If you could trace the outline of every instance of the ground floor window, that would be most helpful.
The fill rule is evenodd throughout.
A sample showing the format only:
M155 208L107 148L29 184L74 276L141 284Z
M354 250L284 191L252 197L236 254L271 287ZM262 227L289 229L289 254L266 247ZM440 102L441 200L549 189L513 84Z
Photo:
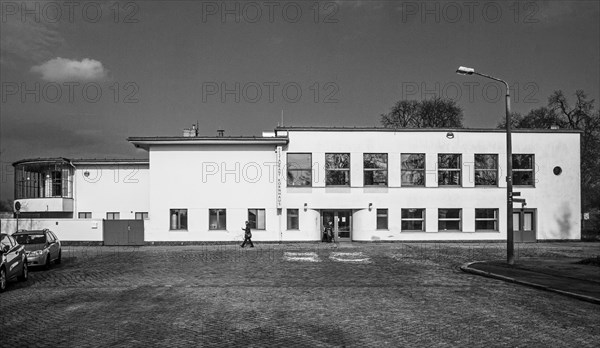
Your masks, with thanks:
M462 209L438 209L438 231L461 231L462 227L461 219L462 215Z
M138 220L147 220L148 218L148 212L136 212L135 215L135 219Z
M226 230L226 209L209 209L209 229L212 230Z
M425 231L425 209L409 208L411 209L401 209L401 231Z
M388 228L388 209L377 209L377 229L380 230L387 230Z
M170 209L170 230L187 230L188 224L187 209Z
M287 209L287 229L290 230L298 230L299 228L299 210L297 209Z
M120 218L120 213L118 212L107 212L106 217L107 220L119 220Z
M78 218L81 219L91 219L92 217L92 213L90 212L79 212L78 214Z
M252 229L255 229L262 230L266 229L266 224L265 209L248 209L248 220Z
M475 231L498 231L498 209L475 209Z

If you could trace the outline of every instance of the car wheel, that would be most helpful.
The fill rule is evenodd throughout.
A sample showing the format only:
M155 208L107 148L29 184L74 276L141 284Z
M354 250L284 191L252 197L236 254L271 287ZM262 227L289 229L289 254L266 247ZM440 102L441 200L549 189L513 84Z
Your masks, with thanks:
M6 288L7 284L7 282L6 273L4 268L3 268L1 269L0 270L0 292L4 292Z
M28 279L28 268L27 261L26 258L23 262L22 273L20 277L19 275L19 280L22 281L27 281Z
M61 256L62 252L60 249L59 252L58 257L55 262L56 264L60 264L61 262Z
M48 253L44 267L46 270L50 269L50 265L51 261L50 259L50 255Z

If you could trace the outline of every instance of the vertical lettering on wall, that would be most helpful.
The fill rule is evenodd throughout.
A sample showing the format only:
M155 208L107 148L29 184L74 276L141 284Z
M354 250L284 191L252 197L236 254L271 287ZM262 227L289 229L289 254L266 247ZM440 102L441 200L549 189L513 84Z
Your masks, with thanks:
M282 181L281 156L282 148L281 146L277 146L276 151L277 172L276 193L276 208L281 210L282 206L282 200L281 196L282 188L281 190Z

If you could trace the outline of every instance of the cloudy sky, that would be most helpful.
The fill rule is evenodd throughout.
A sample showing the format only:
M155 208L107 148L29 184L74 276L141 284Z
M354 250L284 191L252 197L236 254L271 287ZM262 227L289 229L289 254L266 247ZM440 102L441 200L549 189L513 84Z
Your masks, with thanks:
M198 121L202 135L215 135L217 129L226 129L226 135L257 135L278 125L283 110L285 125L310 126L379 126L379 114L387 112L396 100L439 96L455 99L464 110L466 127L494 127L504 112L503 93L497 84L480 78L455 75L456 67L464 65L507 80L512 87L514 111L524 112L545 104L548 96L558 88L570 95L582 88L594 99L600 98L600 14L598 1L464 1L285 1L140 1L103 2L1 1L0 66L2 89L0 135L2 171L1 198L12 197L12 161L38 157L106 158L139 158L147 155L126 142L127 136L179 135L182 129Z

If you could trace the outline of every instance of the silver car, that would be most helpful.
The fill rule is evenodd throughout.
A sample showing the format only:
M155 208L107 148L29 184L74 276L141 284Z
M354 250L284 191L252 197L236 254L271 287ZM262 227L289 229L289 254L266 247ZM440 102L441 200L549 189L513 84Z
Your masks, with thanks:
M22 281L26 281L28 278L28 269L26 256L24 247L18 244L16 240L12 236L5 233L0 233L0 292L2 292L6 289L8 282L14 278L17 278Z
M28 266L43 266L47 269L49 269L52 262L57 264L61 263L61 243L53 232L47 229L42 230L21 230L13 234L18 243L24 246L26 251Z

